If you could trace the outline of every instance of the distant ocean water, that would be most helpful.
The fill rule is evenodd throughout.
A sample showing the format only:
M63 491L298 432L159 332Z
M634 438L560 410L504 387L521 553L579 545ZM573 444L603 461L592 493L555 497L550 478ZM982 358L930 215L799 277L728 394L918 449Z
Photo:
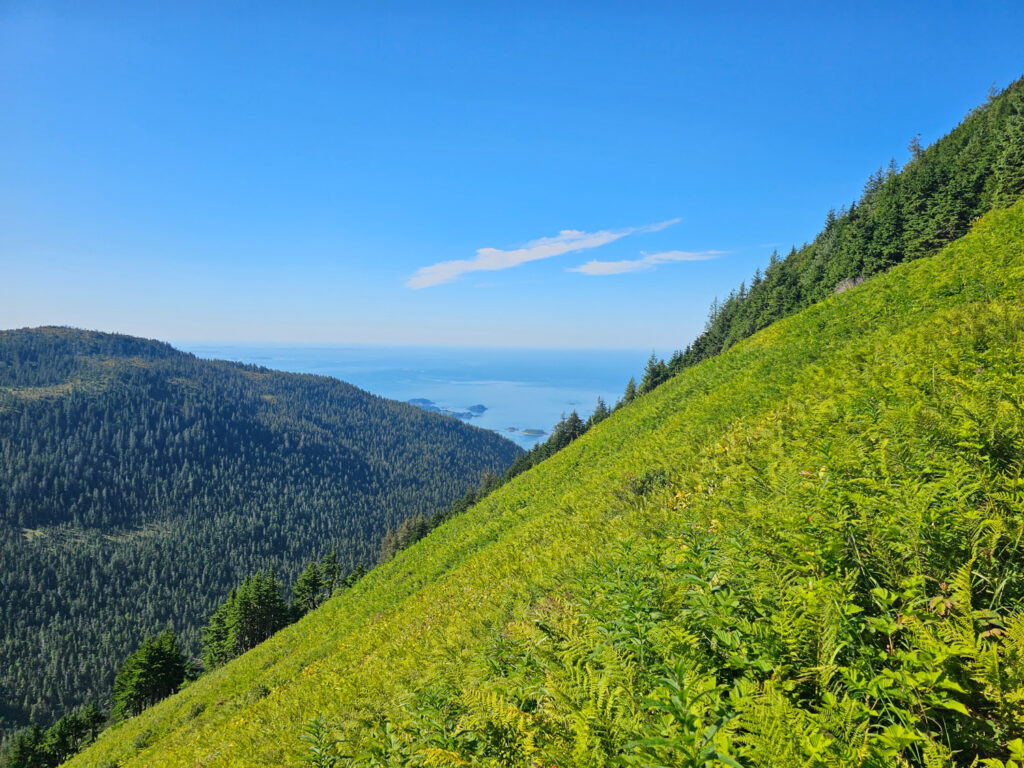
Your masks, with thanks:
M461 413L478 404L487 409L467 422L502 434L527 449L544 438L563 415L575 409L584 418L590 415L599 395L610 407L620 397L630 376L639 378L651 350L569 350L382 346L371 345L313 346L254 344L179 343L174 346L204 358L245 362L283 371L333 376L377 395L403 401L418 399L430 401L439 409Z

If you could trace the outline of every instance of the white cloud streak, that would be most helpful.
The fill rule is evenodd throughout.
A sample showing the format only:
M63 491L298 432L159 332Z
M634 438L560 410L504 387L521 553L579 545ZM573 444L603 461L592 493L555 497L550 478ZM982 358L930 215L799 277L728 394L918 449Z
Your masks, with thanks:
M575 230L564 230L552 237L546 237L531 241L520 248L509 250L490 248L478 248L476 258L441 262L420 268L405 284L416 290L453 281L465 274L473 272L504 270L525 263L603 246L630 235L658 231L677 223L679 218L654 224L617 230L603 230L591 233Z
M568 270L594 276L612 275L630 273L650 270L662 263L703 261L714 259L730 252L718 250L697 251L697 252L674 250L650 254L645 254L639 259L632 260L606 261L592 260L582 265Z

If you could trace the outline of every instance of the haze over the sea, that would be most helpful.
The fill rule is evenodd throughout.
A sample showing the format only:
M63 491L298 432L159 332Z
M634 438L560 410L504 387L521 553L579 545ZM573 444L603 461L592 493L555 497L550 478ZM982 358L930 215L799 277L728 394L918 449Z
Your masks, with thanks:
M575 409L583 419L590 415L599 395L610 407L620 397L630 376L639 377L651 350L574 350L389 346L383 345L323 345L239 344L209 343L176 343L178 347L204 358L240 361L278 370L333 376L378 395L403 401L426 399L442 410L461 412L480 404L487 409L466 421L474 425L497 431L527 449L544 438L562 415Z

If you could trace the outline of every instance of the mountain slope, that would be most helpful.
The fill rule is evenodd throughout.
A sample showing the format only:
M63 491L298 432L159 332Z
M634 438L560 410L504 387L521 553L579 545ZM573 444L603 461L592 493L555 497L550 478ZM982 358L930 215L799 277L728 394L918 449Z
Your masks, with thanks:
M703 765L724 755L744 766L948 764L954 750L965 765L976 755L1006 758L1014 736L1024 731L1024 479L1024 369L1024 202L982 218L970 234L933 257L902 266L782 321L637 399L541 465L517 478L271 640L132 720L114 726L69 765L287 765L334 740L356 765Z
M957 127L925 149L915 139L910 148L911 158L901 170L892 162L887 170L880 169L866 182L861 199L838 213L830 211L819 235L781 260L774 255L763 275L759 268L750 281L713 306L705 330L669 362L671 373L713 356L774 321L820 301L841 286L850 285L898 264L930 255L967 232L975 219L995 207L1010 205L1024 193L1024 165L1019 161L1024 151L1024 77L970 112Z
M45 722L85 700L106 698L118 664L145 637L171 624L198 653L198 629L230 589L255 570L273 566L288 580L311 558L336 549L344 572L375 560L382 534L408 516L444 509L485 471L502 471L520 451L501 436L371 395L334 379L274 372L258 367L198 359L160 342L61 328L0 331L0 641L0 718Z

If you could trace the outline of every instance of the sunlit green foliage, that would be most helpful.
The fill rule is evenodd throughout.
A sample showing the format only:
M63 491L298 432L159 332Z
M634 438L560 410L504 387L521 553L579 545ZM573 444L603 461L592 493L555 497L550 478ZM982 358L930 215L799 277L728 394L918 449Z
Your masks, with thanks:
M932 766L1019 761L1024 725L1024 202L987 216L965 237L934 257L906 264L772 326L623 407L541 464L515 478L266 642L128 722L115 725L70 765L172 766L319 765L652 766Z

